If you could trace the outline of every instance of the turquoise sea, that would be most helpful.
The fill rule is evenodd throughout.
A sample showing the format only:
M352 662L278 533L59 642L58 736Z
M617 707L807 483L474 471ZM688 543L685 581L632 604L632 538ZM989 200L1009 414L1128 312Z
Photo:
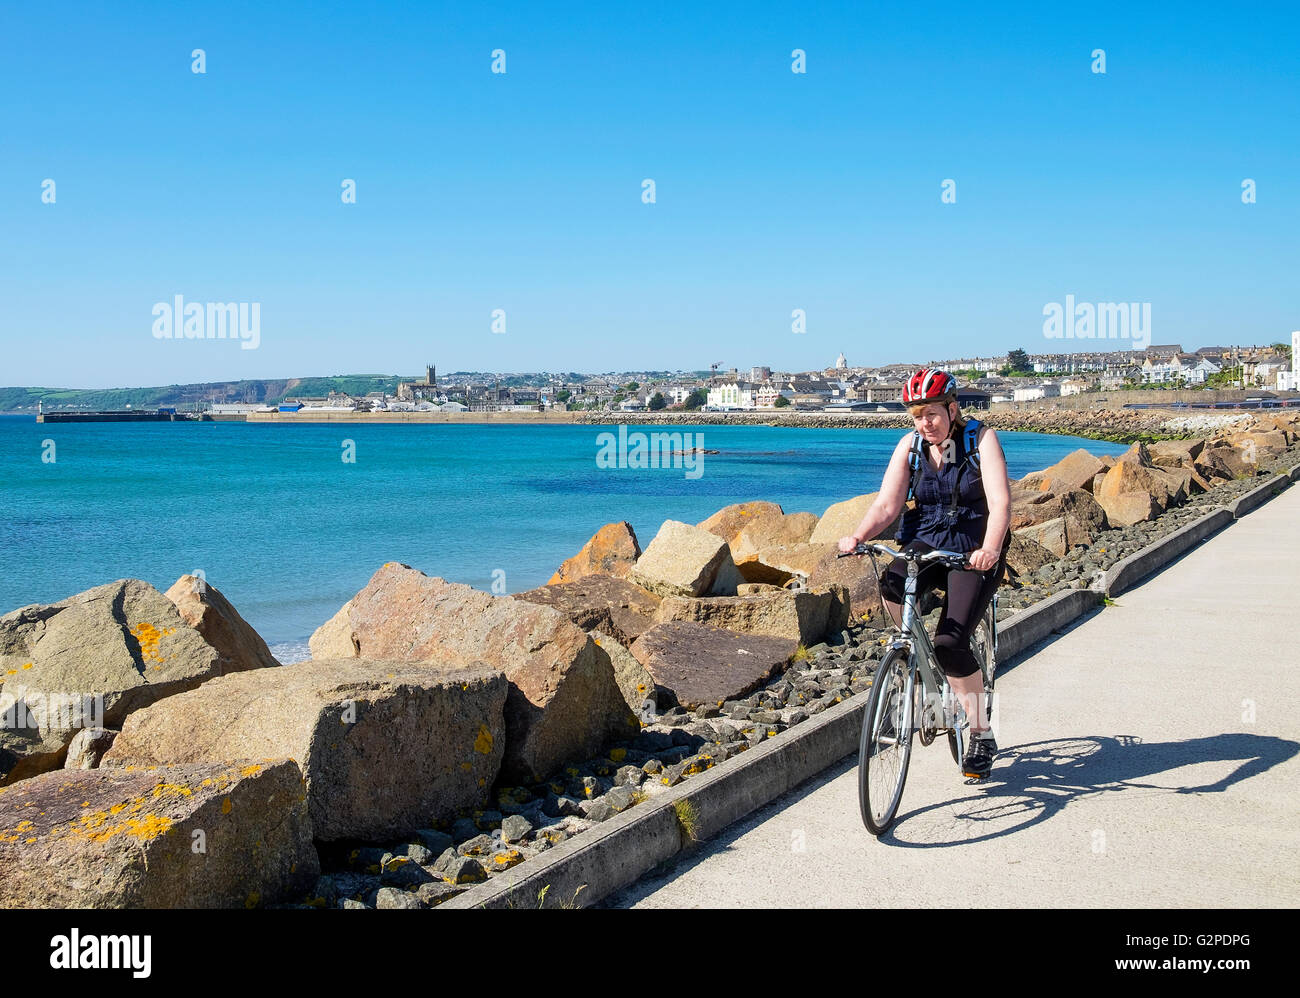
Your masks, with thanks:
M831 503L878 489L888 456L903 431L709 426L685 428L703 436L694 443L721 452L703 457L699 477L688 477L685 468L598 467L599 433L618 429L588 426L296 425L227 423L37 424L32 417L0 416L0 614L30 603L57 601L89 587L124 577L143 578L163 591L181 575L199 568L287 662L306 655L301 642L357 591L385 561L401 561L429 574L491 590L514 592L540 585L605 522L629 520L644 548L667 518L696 523L728 503L761 499L820 515ZM1118 455L1125 446L1071 437L1003 432L1012 478L1048 466L1076 448ZM347 440L353 441L355 462L345 462Z

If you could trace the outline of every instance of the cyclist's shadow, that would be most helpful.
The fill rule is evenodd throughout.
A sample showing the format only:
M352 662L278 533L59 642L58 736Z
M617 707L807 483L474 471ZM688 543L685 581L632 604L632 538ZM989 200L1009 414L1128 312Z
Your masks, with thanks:
M881 839L892 844L916 848L946 847L984 841L1038 824L1060 812L1073 801L1100 793L1219 793L1300 753L1300 744L1278 737L1239 733L1223 734L1174 742L1143 743L1137 736L1094 736L1043 741L1001 749L988 782L971 786L969 795L913 810L902 810L894 827ZM1240 762L1230 773L1208 784L1180 786L1172 781L1159 782L1160 775L1192 764Z

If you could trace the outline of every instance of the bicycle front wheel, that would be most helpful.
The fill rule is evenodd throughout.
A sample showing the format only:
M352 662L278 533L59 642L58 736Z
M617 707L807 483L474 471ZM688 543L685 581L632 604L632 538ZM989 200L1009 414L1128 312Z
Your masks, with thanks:
M879 837L893 825L901 799L911 752L913 726L913 700L915 676L908 651L894 648L885 657L877 669L864 714L859 755L859 795L862 818L869 831Z

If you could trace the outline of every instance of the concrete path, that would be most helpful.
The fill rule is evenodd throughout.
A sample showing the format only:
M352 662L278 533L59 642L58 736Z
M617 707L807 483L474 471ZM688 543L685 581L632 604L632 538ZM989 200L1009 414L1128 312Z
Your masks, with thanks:
M1300 487L1293 487L1055 639L1028 652L999 675L995 728L1001 752L984 787L965 786L942 738L927 748L915 743L898 821L889 835L877 841L859 820L856 755L733 826L662 876L644 879L605 902L610 907L709 907L1060 906L1065 907L1296 906L1300 896L1300 635Z

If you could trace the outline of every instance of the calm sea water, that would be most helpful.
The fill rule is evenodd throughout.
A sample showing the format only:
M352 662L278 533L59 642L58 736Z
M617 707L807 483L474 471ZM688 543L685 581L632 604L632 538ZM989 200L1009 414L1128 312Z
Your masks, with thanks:
M305 638L354 594L385 561L400 561L433 575L487 589L498 579L509 593L540 585L604 523L628 519L645 547L667 518L696 523L726 504L761 499L820 515L830 503L876 490L900 430L821 430L762 427L693 427L718 454L704 457L701 477L689 479L682 469L603 469L596 466L598 426L282 425L226 423L38 424L30 417L0 417L0 614L30 603L57 601L92 586L124 577L141 578L164 590L182 574L200 568L285 660L294 660ZM1075 448L1118 454L1124 446L1063 436L1002 433L1013 478L1050 465ZM355 463L343 462L345 439L355 443ZM46 440L54 441L53 462L43 461Z

